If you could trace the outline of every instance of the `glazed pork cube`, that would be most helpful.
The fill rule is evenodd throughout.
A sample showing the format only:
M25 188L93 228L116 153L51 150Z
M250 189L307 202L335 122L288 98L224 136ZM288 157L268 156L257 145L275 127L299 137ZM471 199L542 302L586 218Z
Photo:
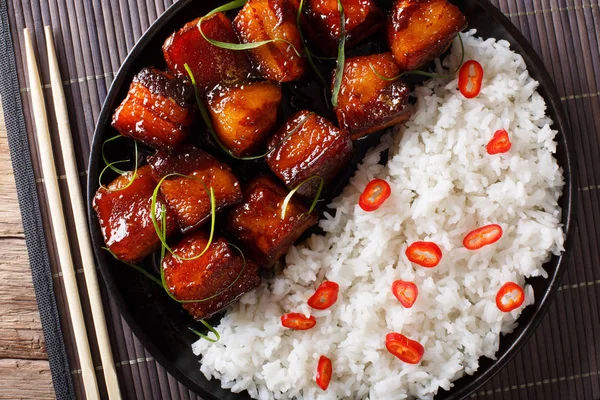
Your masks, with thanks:
M291 0L249 0L234 19L234 27L243 43L248 43L276 39L283 39L289 42L278 41L250 50L251 57L258 71L264 78L280 82L287 82L299 79L304 73L306 69L306 59L302 56L303 46L300 34L296 24L296 8ZM300 56L295 52L294 48L299 52Z
M320 176L326 184L331 181L350 158L352 151L352 141L347 131L337 128L324 118L308 111L299 111L269 140L269 149L275 149L266 156L267 164L273 173L284 182L288 189L292 189L307 179L313 176ZM303 184L296 193L306 197L314 197L320 183L319 179L313 179Z
M233 206L228 216L227 229L232 238L239 242L247 255L261 266L266 267L272 266L306 230L317 222L317 217L313 214L307 214L307 209L296 197L292 197L286 209L285 218L281 218L283 202L288 192L271 178L264 176L259 176L253 180L245 191L244 201L237 205Z
M248 260L245 265L240 253L228 245L224 239L220 238L213 240L208 249L202 256L198 257L207 245L209 236L206 232L199 231L185 237L173 247L173 251L179 258L169 253L165 257L162 263L167 288L173 296L179 300L201 300L216 296L208 301L184 303L183 307L197 320L207 318L226 307L247 292L258 286L260 282L257 265Z
M194 116L193 107L194 96L192 87L185 81L174 76L169 72L164 72L152 67L143 69L135 76L125 99L116 110L112 120L112 126L123 135L140 141L152 147L160 149L172 149L186 138Z
M132 173L128 172L118 177L105 188L98 189L93 201L93 207L97 215L104 241L108 249L113 252L116 257L123 261L134 263L138 262L158 249L161 243L154 228L150 214L153 192L156 186L149 165L138 168L134 181L131 182ZM161 214L163 209L167 210L167 236L174 232L177 227L176 222L159 192L157 199L157 219Z
M457 34L467 27L466 19L457 7L444 0L397 0L393 8L387 31L389 44L396 61L403 71L415 69L436 58L446 49Z
M164 177L170 174L179 174L194 177L192 179L176 175L167 177L161 184L160 191L168 205L173 212L182 232L187 232L200 226L210 219L211 206L209 193L207 189L213 188L215 199L215 204L217 212L230 205L242 201L242 194L238 180L227 165L218 161L210 155L199 149L192 146L188 146L175 153L159 152L148 159L154 179L158 182Z
M337 55L338 42L341 36L340 25L341 20L337 0L305 0L303 9L306 22L303 26L312 45L317 46L327 56ZM345 17L346 47L351 48L378 31L384 15L376 5L374 0L342 0Z
M215 132L224 146L237 156L250 155L263 144L266 138L276 125L279 106L282 99L282 93L279 84L268 81L239 84L231 86L218 86L207 95L208 106Z
M382 78L390 78L396 76L400 73L400 67L395 63L391 53L385 53L355 57L346 60L342 82L339 93L337 106L335 110L340 127L347 130L354 140L371 133L401 122L409 117L409 109L408 105L409 87L400 80L391 81Z
M251 70L245 51L231 50L216 46L207 41L202 35L199 28L201 22L202 31L209 39L225 42L238 43L237 39L230 20L222 13L217 13L203 21L199 18L186 24L183 28L173 33L163 44L163 55L170 70L179 75L187 78L188 74L184 66L187 62L193 74L199 89L203 91L209 90L219 83L231 83L246 80Z

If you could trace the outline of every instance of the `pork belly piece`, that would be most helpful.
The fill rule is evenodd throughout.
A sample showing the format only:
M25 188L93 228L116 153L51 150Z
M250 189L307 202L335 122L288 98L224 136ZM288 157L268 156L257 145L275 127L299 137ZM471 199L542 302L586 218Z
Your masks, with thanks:
M300 34L296 24L296 9L292 0L249 0L234 19L233 25L242 43L248 43L276 39L283 39L289 42L278 41L249 50L252 59L258 71L264 78L280 82L287 82L299 79L304 73L306 69L306 58L295 53L294 48L302 55L303 47Z
M338 42L341 36L340 25L341 20L337 0L305 0L303 9L306 19L303 28L312 44L316 46L327 56L337 55ZM378 8L373 0L342 0L346 22L345 26L346 38L346 48L351 48L378 31L384 17L382 11Z
M439 56L449 45L456 35L467 26L466 19L457 7L444 0L397 0L393 8L387 30L389 44L396 61L403 71L415 69Z
M331 181L350 158L352 151L352 141L347 131L336 127L324 118L308 111L299 111L269 140L269 149L276 148L266 156L267 163L272 172L285 183L288 189L292 189L305 180L313 176L320 176L326 184ZM319 179L313 179L300 187L297 193L306 197L314 197L320 183Z
M259 176L252 181L246 189L243 202L232 207L227 220L227 230L233 239L239 241L245 253L262 267L270 267L277 261L302 234L306 230L317 222L317 217L313 214L307 214L307 209L296 197L292 197L287 207L285 218L281 218L282 204L288 192L271 178L264 176Z
M278 83L267 81L240 84L231 86L217 86L207 96L208 106L215 132L224 146L237 156L249 155L259 148L276 124L279 107L282 99L282 92Z
M400 67L395 63L391 53L384 53L350 58L346 60L342 82L339 93L337 106L335 110L340 127L349 131L353 139L357 139L368 134L399 123L408 118L410 114L408 105L409 87L400 80L393 81L382 79L382 77L392 78L400 73Z
M180 228L184 233L200 226L209 220L211 211L210 196L206 189L212 188L214 192L217 212L229 205L242 201L242 194L238 180L227 165L218 161L210 155L199 149L192 146L186 146L176 153L159 152L155 155L148 158L148 162L152 169L153 178L157 181L168 175L176 173L193 177L197 180L179 176L167 177L161 184L160 191L168 205L173 212Z
M196 257L205 249L209 236L206 232L198 231L185 237L171 249L180 259L169 253L165 256L162 265L168 290L179 300L202 300L214 296L211 300L200 302L183 303L183 307L197 320L207 318L226 307L247 292L258 286L260 282L257 265L248 260L245 265L240 253L228 245L224 239L220 238L213 240L208 249L203 255L192 260L184 260Z
M105 188L99 188L93 200L93 207L98 218L105 244L120 260L135 263L147 256L159 248L160 241L155 231L150 214L152 197L156 186L149 165L138 168L134 181L130 184L132 173L128 172L118 177ZM173 233L177 227L176 221L167 209L167 235ZM160 192L157 197L158 217L166 205Z
M218 47L205 40L199 29L200 18L187 23L178 31L174 32L163 44L163 55L170 70L177 74L187 77L188 74L183 64L188 64L193 74L199 89L203 91L209 90L219 83L232 83L245 80L251 72L250 65L246 55L246 51L231 50ZM210 39L225 42L238 43L237 39L230 20L222 13L217 13L202 21L202 32Z
M152 147L160 149L172 149L187 137L189 129L194 117L193 106L194 95L192 87L185 80L175 77L171 72L163 72L151 66L143 69L134 77L127 96L116 110L112 120L112 126L123 135L140 141Z

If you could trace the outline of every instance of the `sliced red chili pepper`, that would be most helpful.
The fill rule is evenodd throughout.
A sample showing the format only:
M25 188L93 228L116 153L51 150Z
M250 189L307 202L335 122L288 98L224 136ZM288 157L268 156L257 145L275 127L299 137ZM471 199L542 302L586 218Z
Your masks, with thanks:
M479 228L474 230L470 232L464 237L463 242L464 247L470 250L476 250L493 243L499 240L503 233L502 227L496 224L491 224Z
M424 353L424 348L419 342L412 340L399 333L391 332L386 335L386 347L389 352L404 362L411 364L416 364L421 360Z
M323 390L327 389L330 383L332 376L332 364L331 360L327 357L322 355L319 360L317 368L316 381L317 385Z
M316 325L317 321L313 316L307 317L301 313L289 313L281 316L281 322L284 327L296 330L306 330L310 329Z
M392 291L394 295L400 302L405 308L411 308L415 302L417 298L418 294L418 287L413 282L409 282L401 280L395 280L392 285Z
M460 68L458 76L458 88L465 98L474 98L480 93L484 72L481 64L474 60L468 60Z
M410 261L426 268L431 268L438 265L442 257L442 251L436 243L432 242L427 242L419 241L411 244L406 250L405 254Z
M389 184L385 180L379 179L374 179L369 182L363 191L359 199L359 205L364 211L369 212L377 210L391 194L391 189Z
M496 304L500 311L505 312L509 312L521 306L524 302L525 298L525 294L523 288L515 282L508 282L501 287L498 291L496 297Z
M503 129L496 131L493 136L489 143L487 144L486 148L488 154L492 155L494 154L505 153L509 151L512 145L507 131Z
M339 285L337 283L330 281L324 281L317 289L315 293L309 298L307 303L311 308L322 310L326 309L330 307L337 301L339 289Z

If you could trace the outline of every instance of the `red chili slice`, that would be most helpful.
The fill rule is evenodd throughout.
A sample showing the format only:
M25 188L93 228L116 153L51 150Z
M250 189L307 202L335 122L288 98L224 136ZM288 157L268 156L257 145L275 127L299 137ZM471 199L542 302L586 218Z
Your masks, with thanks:
M395 280L392 285L392 291L394 295L400 302L405 308L411 308L415 302L417 298L418 294L418 287L413 282L409 282L400 280Z
M436 243L432 242L427 242L419 241L411 244L406 250L405 254L410 261L426 268L431 268L438 265L442 257L442 251Z
M389 352L404 362L411 364L416 364L421 360L424 353L424 348L419 342L412 340L399 333L391 332L386 335L386 347Z
M494 154L505 153L509 151L512 145L507 131L503 129L496 131L493 136L489 143L487 144L486 148L488 154L492 155Z
M474 60L468 60L460 68L458 76L458 87L463 96L470 99L476 97L480 93L484 72L481 64Z
M371 212L376 210L383 204L385 200L389 198L391 194L391 189L389 185L385 180L379 179L374 179L369 182L363 191L359 199L359 205L363 210L367 212Z
M317 289L315 293L309 298L307 303L311 308L322 310L326 309L330 307L337 301L339 289L339 285L337 283L330 281L324 281Z
M330 383L332 376L332 365L331 360L327 357L322 355L319 360L317 369L316 380L317 385L323 390L327 389Z
M496 224L491 224L479 228L474 230L470 232L464 237L463 242L464 247L470 250L476 250L493 243L499 240L503 233L502 227Z
M497 293L496 298L496 304L500 311L505 312L509 312L521 306L524 302L525 298L525 294L523 288L514 282L508 282L501 287Z
M300 313L289 313L281 316L281 322L284 327L296 330L306 330L310 329L315 326L317 322L315 318L311 316L307 318L304 314Z

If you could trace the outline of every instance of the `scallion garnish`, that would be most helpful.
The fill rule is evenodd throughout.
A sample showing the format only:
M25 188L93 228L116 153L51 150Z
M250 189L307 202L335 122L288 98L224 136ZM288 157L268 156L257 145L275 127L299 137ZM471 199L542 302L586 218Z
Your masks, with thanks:
M308 62L319 81L323 87L327 87L327 83L325 79L319 70L316 66L313 60L313 56L304 38L301 27L301 17L303 8L304 0L300 0L296 18L296 22L297 28L299 32L301 41L303 45L305 54Z
M138 272L142 274L156 284L162 287L163 286L161 280L156 277L152 275L143 268L142 267L132 263L125 261L119 259L110 249L106 247L102 247L102 249L106 250L108 252L117 260L125 264L134 269Z
M215 294L211 296L202 299L186 300L181 300L176 298L170 291L167 285L163 267L162 264L162 258L160 267L161 273L161 279L163 288L172 299L180 303L199 303L208 301L213 299L221 295L231 288L240 278L244 272L247 266L247 262L243 253L238 247L228 242L228 245L236 249L240 252L242 258L243 264L242 268L236 277L227 287Z
M213 45L225 49L238 51L254 49L270 43L279 42L284 42L291 46L298 57L302 57L301 53L299 52L291 42L285 39L277 38L255 42L247 43L236 43L224 42L212 39L206 36L202 29L202 22L207 18L217 13L232 10L243 6L246 2L246 0L236 0L216 8L201 18L198 24L198 28L204 39Z
M123 190L127 188L133 183L137 176L138 164L138 150L137 143L138 142L134 141L134 151L135 165L132 174L131 178L127 184L123 187L116 189L110 189L102 184L102 178L105 172L110 169L122 175L129 172L126 172L114 167L114 165L127 162L131 160L120 160L108 163L108 161L104 154L104 143L102 149L102 155L104 160L107 164L101 172L98 178L99 186L108 191L118 191ZM115 140L118 136L110 138L103 143L110 141Z
M205 335L191 327L188 327L188 329L199 337L208 341L214 343L220 340L220 336L219 334L214 327L204 320L200 320L199 322L203 324L207 329L215 335L215 339L209 337L209 336Z
M119 174L122 174L126 172L126 171L113 167L114 163L109 162L108 158L106 157L105 150L105 145L110 142L116 140L120 138L124 138L124 136L120 135L116 135L108 139L103 142L101 152L103 160L106 166L111 165L109 168L113 170L115 172Z
M335 75L331 102L334 107L337 107L338 101L338 97L342 82L343 75L344 71L345 57L345 44L346 40L345 19L344 9L341 0L337 0L338 2L338 9L340 13L340 38L338 44L338 51L336 69Z
M189 261L194 260L202 256L207 251L211 244L213 239L216 222L216 201L213 188L207 188L203 181L193 176L176 173L171 173L161 178L154 190L151 203L150 217L154 226L156 233L160 240L162 245L162 259L164 256L164 249L168 250L176 258L183 261ZM166 178L176 176L193 180L198 182L202 185L209 196L211 208L211 226L209 239L205 247L201 253L191 258L183 258L174 253L172 249L168 245L166 241L166 209L161 208L161 225L160 228L156 217L157 207L157 200L159 189Z
M314 179L319 179L320 181L319 186L316 193L314 198L308 211L309 215L314 209L319 199L324 183L323 178L317 175L315 175L308 178L303 181L290 191L283 201L281 209L281 219L284 219L286 214L288 205L291 199L296 192L305 184L310 181Z

